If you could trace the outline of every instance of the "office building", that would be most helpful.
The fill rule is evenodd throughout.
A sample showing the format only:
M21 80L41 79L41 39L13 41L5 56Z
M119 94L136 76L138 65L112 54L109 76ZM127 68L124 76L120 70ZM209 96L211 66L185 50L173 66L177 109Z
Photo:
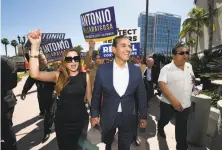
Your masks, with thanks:
M180 16L167 13L158 12L156 13L149 13L148 18L148 27L147 52L148 54L153 53L161 53L166 55L168 50L168 54L170 54L172 48L179 40L179 36L181 24L181 18ZM143 12L139 15L138 21L138 25L140 28L140 36L141 47L142 51L144 48L145 30L146 14L147 13Z

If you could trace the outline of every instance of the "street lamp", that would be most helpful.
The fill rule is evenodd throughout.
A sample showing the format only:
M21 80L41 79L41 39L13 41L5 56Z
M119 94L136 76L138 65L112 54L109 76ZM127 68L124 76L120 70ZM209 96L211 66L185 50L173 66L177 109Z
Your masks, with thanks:
M148 12L149 4L149 0L146 0L146 16L145 29L145 33L144 38L145 36L144 43L144 57L143 60L145 64L146 61L146 54L147 44L147 40L148 26Z
M168 57L168 52L169 46L170 36L169 38L170 34L170 30L168 26L167 33L168 31L168 37L167 50L167 59Z
M25 57L24 48L25 40L26 42L26 37L24 35L21 40L21 38L18 34L18 38L17 36L19 44L23 45L22 46L22 51L24 59ZM24 61L25 73L27 72L25 63Z

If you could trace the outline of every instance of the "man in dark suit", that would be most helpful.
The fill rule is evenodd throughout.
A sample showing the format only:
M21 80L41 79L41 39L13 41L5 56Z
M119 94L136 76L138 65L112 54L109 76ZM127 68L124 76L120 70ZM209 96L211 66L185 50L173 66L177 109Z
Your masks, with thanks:
M1 121L2 125L1 130L1 137L3 142L2 144L2 148L6 150L17 150L16 145L16 139L15 134L12 129L12 124L13 126L12 119L12 118L14 110L14 106L16 105L16 101L17 101L13 92L12 89L16 87L17 85L17 73L16 68L14 62L10 59L6 57L2 56L1 59L1 65L2 69L1 76Z
M28 92L32 87L35 83L37 87L37 94L40 110L40 116L44 116L44 135L42 140L42 144L43 143L49 139L51 131L50 129L52 126L54 118L55 100L53 97L53 95L55 83L50 82L46 82L40 81L34 79L29 76L26 81L22 91L21 98L23 100L25 99ZM50 72L55 70L54 69L54 68L50 66L47 66L47 60L45 56L43 55L39 55L40 69L42 71Z
M147 92L147 101L149 101L154 95L154 87L158 85L158 81L159 73L156 66L154 64L154 60L152 58L148 58L146 63L147 65L147 66L144 73L143 74L145 87Z
M101 65L99 67L97 71L93 93L91 105L91 122L92 126L100 123L102 130L102 140L106 145L106 150L111 150L111 146L113 141L116 130L118 127L118 150L130 150L130 146L133 141L135 141L137 128L137 117L136 104L138 103L139 110L140 116L140 128L146 128L147 114L147 107L146 94L144 84L142 79L141 72L140 68L131 63L126 62L130 59L131 46L130 41L127 37L123 36L117 36L113 41L112 50L115 56L113 62ZM101 103L102 95L103 97L103 102L101 107L101 111L99 111L99 107ZM99 119L100 116L101 122Z

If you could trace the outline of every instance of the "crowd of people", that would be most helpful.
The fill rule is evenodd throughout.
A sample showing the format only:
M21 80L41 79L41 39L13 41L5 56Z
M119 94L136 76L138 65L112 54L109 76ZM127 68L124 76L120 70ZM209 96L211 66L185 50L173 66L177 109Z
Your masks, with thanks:
M137 128L145 129L147 125L147 118L150 100L154 95L154 89L157 89L158 95L162 94L160 101L160 118L158 122L157 135L166 139L164 128L168 123L171 118L175 115L176 122L175 127L176 141L177 143L176 150L188 150L186 138L187 134L187 123L191 102L190 97L194 85L193 80L194 75L190 64L186 62L189 55L189 50L187 46L181 43L177 44L172 51L173 57L173 61L161 68L160 64L156 59L155 54L147 59L144 63L139 55L130 61L131 46L130 41L126 36L117 36L113 41L112 47L113 59L108 61L101 59L95 51L95 43L93 40L89 42L89 50L86 56L85 62L87 69L84 73L81 69L81 61L80 54L74 49L68 49L63 53L59 70L47 65L47 60L44 55L39 53L41 41L41 33L38 29L28 34L28 38L31 43L31 52L29 57L30 73L21 92L21 99L25 99L28 92L35 83L36 85L40 111L39 118L44 117L44 133L42 141L43 143L50 138L52 124L54 123L58 146L60 150L70 150L81 149L86 141L88 125L90 123L92 127L100 126L102 138L102 142L106 144L106 150L110 150L116 133L118 128L118 150L129 150L132 143L140 146L140 140L137 136ZM6 71L2 72L2 107L2 139L3 147L7 150L16 150L16 139L12 129L12 116L16 100L12 90L17 84L17 79L16 70L10 59L1 57L2 66ZM90 108L90 113L87 112L86 103L88 103ZM10 95L10 103L8 98Z

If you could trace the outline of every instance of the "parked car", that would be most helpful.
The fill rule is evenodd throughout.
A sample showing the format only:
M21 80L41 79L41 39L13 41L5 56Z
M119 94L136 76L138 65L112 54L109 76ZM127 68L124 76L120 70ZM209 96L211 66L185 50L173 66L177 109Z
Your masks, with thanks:
M24 71L25 69L28 70L29 68L29 64L27 60L25 60L27 59L22 56L14 56L12 57L11 57L15 63L16 65L17 70L20 71Z

